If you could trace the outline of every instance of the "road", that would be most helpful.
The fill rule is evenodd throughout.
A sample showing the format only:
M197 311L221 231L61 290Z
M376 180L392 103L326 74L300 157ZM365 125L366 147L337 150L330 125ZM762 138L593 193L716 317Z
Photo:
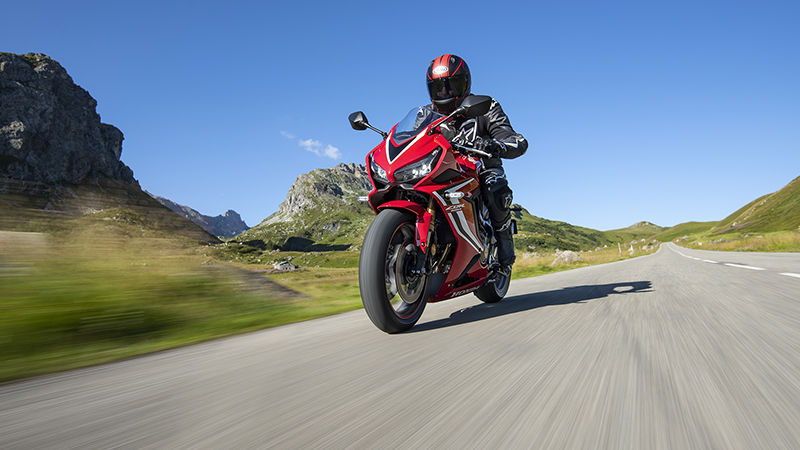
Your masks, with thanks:
M666 244L654 255L512 282L508 298L495 305L484 305L472 295L428 306L418 327L402 335L385 335L373 327L362 310L105 365L0 386L0 448L419 448L800 448L800 278L788 274L800 274L800 254L762 254L695 251Z

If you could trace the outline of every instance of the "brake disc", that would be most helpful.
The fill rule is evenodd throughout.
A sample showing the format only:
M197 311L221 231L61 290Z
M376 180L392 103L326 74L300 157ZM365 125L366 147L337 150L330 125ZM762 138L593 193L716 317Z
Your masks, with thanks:
M415 303L420 299L424 291L425 278L422 273L413 273L418 265L419 250L413 244L409 244L400 249L395 266L395 278L398 293L406 303Z

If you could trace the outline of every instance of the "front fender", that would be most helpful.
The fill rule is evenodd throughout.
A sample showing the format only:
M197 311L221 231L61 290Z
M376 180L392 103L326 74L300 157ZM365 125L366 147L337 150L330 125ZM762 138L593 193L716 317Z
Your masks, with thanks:
M419 204L406 200L393 200L377 206L378 211L391 208L410 212L416 217L416 236L417 246L425 253L427 250L427 244L429 236L429 232L432 216L428 211Z
M382 204L377 207L378 211L389 208L411 211L419 221L421 219L426 211L422 206L416 203L406 200L393 200Z

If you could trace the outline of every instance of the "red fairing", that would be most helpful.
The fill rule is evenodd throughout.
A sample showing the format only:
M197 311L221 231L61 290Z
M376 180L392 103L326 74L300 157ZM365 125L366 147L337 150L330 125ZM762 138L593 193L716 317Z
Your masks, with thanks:
M476 222L480 212L475 210L473 199L479 192L480 186L477 173L481 161L470 156L456 152L452 149L450 143L434 128L443 120L439 119L412 136L408 135L398 143L394 136L399 124L392 128L388 136L367 155L366 162L373 188L369 194L369 204L375 212L388 208L403 210L416 217L416 239L418 247L428 253L434 216L439 215L449 226L452 244L449 251L453 256L442 286L427 302L434 302L466 294L482 286L487 282L488 271L481 254L485 247ZM430 172L419 178L403 179L401 174L414 164L422 164L436 152ZM372 166L372 162L385 172L382 182Z

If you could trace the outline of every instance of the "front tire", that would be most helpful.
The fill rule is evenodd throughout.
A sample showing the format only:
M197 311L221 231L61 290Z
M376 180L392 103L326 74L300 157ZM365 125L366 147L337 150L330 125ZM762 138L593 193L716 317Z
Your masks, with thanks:
M408 266L420 256L415 253L415 227L413 218L400 210L386 209L378 214L368 229L363 242L359 263L359 286L363 305L368 316L375 326L387 333L398 333L411 329L421 316L426 303L424 275L411 273Z

